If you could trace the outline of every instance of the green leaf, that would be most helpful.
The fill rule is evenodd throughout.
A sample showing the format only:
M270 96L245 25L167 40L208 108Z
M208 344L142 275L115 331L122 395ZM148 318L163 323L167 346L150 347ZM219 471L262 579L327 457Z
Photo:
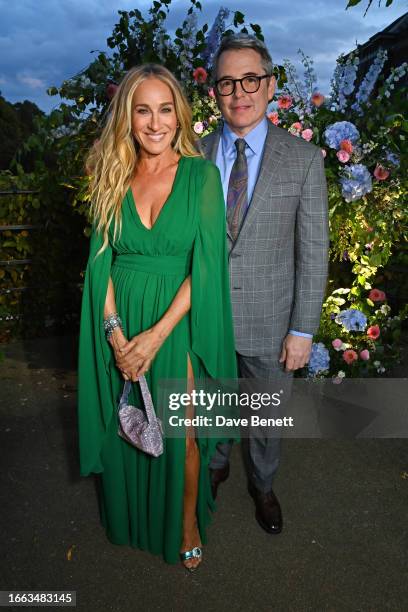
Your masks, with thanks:
M353 7L357 5L362 1L360 0L349 0L349 1L346 7L346 11L349 8Z
M234 14L234 16L233 23L236 28L239 25L244 23L244 15L242 12L238 11L237 10Z

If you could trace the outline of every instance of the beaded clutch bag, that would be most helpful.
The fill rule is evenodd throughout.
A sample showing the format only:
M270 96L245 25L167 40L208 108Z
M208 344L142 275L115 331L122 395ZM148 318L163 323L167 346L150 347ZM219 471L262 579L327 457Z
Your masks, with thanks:
M145 376L139 376L139 383L145 409L144 411L127 403L132 384L132 381L126 381L123 390L118 407L119 424L118 433L121 437L134 446L148 454L158 458L163 452L163 430L161 421L156 416L151 395Z

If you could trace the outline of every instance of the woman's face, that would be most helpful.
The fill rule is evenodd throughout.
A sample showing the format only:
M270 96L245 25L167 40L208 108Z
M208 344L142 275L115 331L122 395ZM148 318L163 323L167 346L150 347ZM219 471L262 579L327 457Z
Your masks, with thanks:
M177 127L177 119L173 95L169 86L157 78L150 77L141 83L134 93L132 104L132 132L134 137L140 145L142 152L146 153L150 156L160 155L170 147L176 133Z

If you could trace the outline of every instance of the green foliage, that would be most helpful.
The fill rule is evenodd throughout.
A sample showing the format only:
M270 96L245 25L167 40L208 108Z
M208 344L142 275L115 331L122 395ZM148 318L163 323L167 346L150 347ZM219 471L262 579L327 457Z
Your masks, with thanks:
M35 129L34 121L36 116L43 115L42 111L33 103L27 100L21 103L12 104L8 102L0 95L0 140L1 144L0 157L0 171L9 169L14 157L25 141ZM32 159L28 156L24 154L24 149L22 149L19 156L19 160L29 172L32 168Z
M361 3L362 0L349 0L347 6L346 5L346 10L350 8L354 7ZM373 0L368 0L368 2L364 15L365 16L370 8L372 4ZM386 0L385 5L387 7L391 6L393 2L393 0ZM382 0L379 0L379 6L381 6Z
M45 291L38 300L39 314L36 318L44 327L44 314L56 309L68 322L70 313L79 311L80 283L87 252L88 219L87 180L84 170L84 157L102 129L111 98L124 73L133 66L147 62L159 62L169 68L182 83L193 109L193 125L197 134L204 135L216 128L220 117L211 89L211 46L217 46L220 38L235 31L250 32L263 40L262 27L246 20L243 12L221 10L212 27L205 23L199 28L198 21L202 8L199 0L192 0L186 15L172 39L165 26L172 0L155 0L145 16L140 10L119 11L119 20L107 42L108 51L96 51L89 66L57 87L51 87L47 92L61 97L61 103L49 116L35 117L35 131L24 143L24 151L36 160L33 172L25 177L21 168L16 168L16 176L2 175L2 183L39 190L38 196L5 200L1 215L2 223L37 223L44 226L39 241L35 243L35 233L10 233L4 236L1 259L37 257L40 265L35 268L34 281L45 278L49 285L64 282L64 291ZM329 102L316 107L311 104L314 80L312 61L302 53L306 79L306 99L276 113L280 126L301 138L301 132L293 128L294 123L302 123L302 130L311 129L313 143L326 149L325 167L328 183L331 242L330 280L317 340L324 342L331 352L332 364L331 374L342 368L350 375L376 375L398 358L400 325L407 314L406 308L392 316L386 301L379 309L369 295L372 286L384 290L393 308L399 308L407 295L394 288L406 286L405 275L400 271L407 262L408 223L406 201L407 183L406 164L407 102L400 90L380 83L376 97L364 106L361 115L349 109L345 112L332 109ZM353 154L352 163L365 163L372 176L378 164L391 173L385 180L373 179L373 191L349 204L343 197L340 181L344 168L333 150L326 147L324 132L328 125L344 120L353 121L361 135L361 141ZM347 308L357 308L366 314L370 325L381 325L381 339L374 340L366 335L347 334L335 320L336 313ZM331 342L340 335L343 342L358 352L366 349L382 358L347 366L342 351L331 350ZM274 67L280 93L289 93L292 85L301 89L290 64ZM30 283L31 268L10 269L0 270L7 287ZM22 302L11 292L0 303L3 312L22 312ZM400 159L400 168L391 167L385 155L388 150ZM197 68L205 68L205 78L194 78Z

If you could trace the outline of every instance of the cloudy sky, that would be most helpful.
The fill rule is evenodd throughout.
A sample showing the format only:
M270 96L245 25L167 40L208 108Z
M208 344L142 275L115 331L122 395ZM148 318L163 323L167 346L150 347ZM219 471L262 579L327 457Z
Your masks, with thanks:
M106 40L118 19L117 11L139 8L145 15L152 2L144 0L0 0L0 91L7 100L14 102L30 99L47 112L58 103L58 99L47 95L45 89L52 85L58 85L87 66L92 59L91 50L106 50ZM336 58L342 52L348 52L355 47L356 42L362 43L403 14L407 8L406 0L395 0L391 8L385 8L385 0L380 8L375 0L366 17L363 16L367 0L354 9L344 10L347 0L251 0L201 0L203 6L202 20L211 24L221 5L244 13L248 22L260 23L275 62L280 63L286 57L296 63L298 47L314 59L320 89L327 94ZM180 25L190 4L187 0L173 0L167 22L169 31Z

